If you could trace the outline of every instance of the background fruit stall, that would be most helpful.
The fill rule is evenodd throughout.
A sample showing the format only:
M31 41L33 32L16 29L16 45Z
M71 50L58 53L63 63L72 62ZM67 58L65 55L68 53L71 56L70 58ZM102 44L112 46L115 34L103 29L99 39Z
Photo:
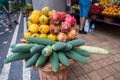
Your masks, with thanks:
M101 0L99 1L97 2L99 3L92 4L90 11L90 17L92 20L101 22L106 23L111 25L120 26L119 19L120 21L120 1L118 0Z
M93 19L91 20L105 23L112 25L120 26L120 20L119 22L120 18L120 0L93 0L90 10L89 15L89 19ZM72 5L73 13L72 13L75 17L76 15L77 21L78 20L80 19L78 18L77 17L79 17L79 9L80 9L78 5L79 5L79 1L78 0L74 0L72 1Z

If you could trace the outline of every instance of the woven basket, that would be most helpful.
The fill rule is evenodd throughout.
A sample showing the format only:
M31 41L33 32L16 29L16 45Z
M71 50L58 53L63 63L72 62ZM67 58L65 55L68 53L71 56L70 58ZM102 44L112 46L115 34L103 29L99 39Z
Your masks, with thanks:
M67 67L61 64L60 65L59 71L55 72L53 71L50 63L45 64L43 67L38 68L33 65L32 67L33 69L38 71L39 73L40 80L67 80L68 78L69 72L68 74L69 70L69 66ZM74 60L70 59L69 58L70 64L71 65L72 65L76 63ZM27 60L28 59L23 60L26 62Z
M61 64L60 63L60 68L58 72L53 72L52 67L51 69L51 64L49 63L45 65L41 68L38 68L39 76L40 76L40 80L67 80L68 79L68 75L69 73L68 74L69 70L69 66L67 67ZM76 62L74 60L70 59L70 65L74 64Z

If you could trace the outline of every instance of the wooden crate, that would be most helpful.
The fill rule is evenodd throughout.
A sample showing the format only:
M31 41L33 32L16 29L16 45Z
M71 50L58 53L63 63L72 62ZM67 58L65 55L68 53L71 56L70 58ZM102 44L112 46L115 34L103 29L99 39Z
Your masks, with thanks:
M104 21L109 22L113 22L114 21L114 17L110 16L111 15L107 15L105 16L104 17Z

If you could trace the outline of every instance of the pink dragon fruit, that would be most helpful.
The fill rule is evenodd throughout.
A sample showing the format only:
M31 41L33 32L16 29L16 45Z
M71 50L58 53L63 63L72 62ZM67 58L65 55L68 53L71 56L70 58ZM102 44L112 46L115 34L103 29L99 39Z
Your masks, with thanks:
M50 23L56 24L60 24L59 23L61 19L61 17L59 13L60 12L52 12L50 15Z
M70 40L75 39L77 35L77 31L73 29L68 33L67 37L69 41Z
M72 27L71 25L71 30L75 30L78 31L79 30L79 26L77 25L73 25Z
M62 42L66 42L67 40L67 35L64 33L60 32L57 36L57 40Z
M64 12L59 12L61 19L62 22L64 22L66 17L66 13Z
M65 18L65 22L67 22L71 24L71 25L75 25L76 23L76 19L72 16L68 16Z
M66 14L66 17L72 16L70 14Z
M66 33L71 30L71 27L70 23L66 22L62 22L61 27L60 25L61 32Z
M59 26L52 24L50 26L50 32L53 34L58 34L60 30Z

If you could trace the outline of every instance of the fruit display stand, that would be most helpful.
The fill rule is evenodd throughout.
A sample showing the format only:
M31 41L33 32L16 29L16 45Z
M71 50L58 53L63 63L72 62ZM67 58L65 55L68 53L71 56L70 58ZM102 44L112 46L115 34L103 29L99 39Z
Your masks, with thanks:
M41 11L37 10L33 10L28 18L27 24L28 28L28 30L23 34L23 38L25 39L21 39L21 42L23 43L14 44L10 46L12 54L6 58L4 62L7 63L14 61L21 60L25 60L25 66L26 68L31 67L39 71L40 80L67 80L68 78L67 79L68 74L69 66L75 63L75 62L79 62L83 64L87 64L88 62L89 61L85 58L91 56L90 52L86 51L87 50L82 50L79 48L78 47L85 44L86 42L86 41L82 39L78 39L77 36L78 26L75 18L69 14L68 14L64 12L54 11L56 10L49 11L52 10L48 7L44 7Z
M90 17L89 15L90 19L93 19L91 20L96 21L108 24L118 26L120 26L120 22L118 21L120 21L120 17L118 16L113 16L99 13L90 13Z
M92 18L92 21L96 21L108 24L118 26L120 26L120 14L119 16L120 8L120 2L117 0L98 0L100 1L95 1L98 3L93 3L90 9L90 13L89 16L91 20Z

